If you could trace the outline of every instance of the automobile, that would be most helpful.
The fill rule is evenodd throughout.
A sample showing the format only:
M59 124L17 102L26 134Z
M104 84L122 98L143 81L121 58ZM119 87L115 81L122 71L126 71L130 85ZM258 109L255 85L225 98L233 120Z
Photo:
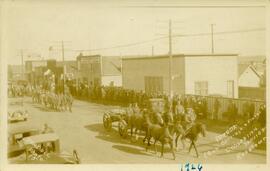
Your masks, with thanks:
M24 110L19 110L12 112L8 112L8 122L11 123L23 121L27 121L29 115L27 110L23 111Z
M39 134L40 133L39 129L36 128L32 126L26 124L24 125L10 125L8 129L8 157L14 157L19 155L23 153L25 149L24 145L22 143L23 138Z
M22 142L25 148L25 152L22 157L17 160L16 160L11 163L22 164L79 164L80 162L77 151L73 149L73 153L70 153L65 151L61 151L60 148L60 144L58 135L54 133L47 133L45 134L40 134L23 138Z

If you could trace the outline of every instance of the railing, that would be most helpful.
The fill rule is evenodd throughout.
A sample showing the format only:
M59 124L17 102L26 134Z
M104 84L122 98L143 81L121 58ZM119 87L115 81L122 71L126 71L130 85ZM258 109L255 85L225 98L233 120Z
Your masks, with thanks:
M240 99L223 97L207 96L193 95L187 94L189 95L185 95L185 97L189 97L202 98L206 99L207 103L207 108L208 118L209 116L212 120L213 119L214 111L214 106L216 98L218 100L220 105L218 114L218 119L224 119L223 116L224 113L227 112L228 106L230 101L232 101L236 106L238 110L238 115L243 116L245 113L244 104L247 102L252 103L254 104L255 112L256 113L258 112L261 104L265 104L265 101L261 100L245 99Z

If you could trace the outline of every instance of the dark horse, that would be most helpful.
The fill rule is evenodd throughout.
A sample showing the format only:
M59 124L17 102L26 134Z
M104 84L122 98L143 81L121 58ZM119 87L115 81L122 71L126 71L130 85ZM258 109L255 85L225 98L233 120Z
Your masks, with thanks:
M147 140L148 144L147 142L146 151L150 145L150 142L151 138L154 138L154 143L155 153L157 153L156 143L159 141L162 145L161 153L161 157L163 157L164 147L165 144L169 144L170 146L174 161L176 159L175 154L173 146L173 134L181 129L182 129L180 123L166 123L162 126L158 124L155 124L151 123L150 118L148 115L146 118L147 129L145 139L143 140Z
M199 157L199 156L196 146L195 142L196 142L200 133L205 137L206 133L206 129L204 124L200 123L196 123L193 125L185 131L184 132L182 135L181 140L188 139L191 141L189 149L189 153L191 151L192 147L194 147L197 157ZM178 135L176 139L175 140L176 146L177 148L177 143L179 135Z

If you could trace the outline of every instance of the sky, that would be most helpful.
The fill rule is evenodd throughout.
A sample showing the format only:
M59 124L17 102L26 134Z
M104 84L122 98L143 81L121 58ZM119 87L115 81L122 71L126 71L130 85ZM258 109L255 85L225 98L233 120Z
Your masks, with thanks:
M136 7L124 7L117 3L113 4L101 5L92 1L88 2L84 1L78 1L78 3L63 1L47 1L46 3L41 1L13 1L9 5L7 10L5 24L6 30L7 56L9 64L20 64L21 60L21 52L23 52L24 60L39 59L40 56L45 59L53 58L58 60L62 60L61 47L61 42L63 39L65 50L64 52L66 60L74 60L79 53L87 54L99 54L108 56L143 55L152 55L152 47L155 54L164 54L168 53L168 38L157 40L160 37L168 36L169 25L168 22L171 18L172 24L172 49L173 53L211 53L211 36L183 37L177 37L174 35L187 35L201 33L210 33L211 29L210 25L214 24L214 32L222 32L240 30L260 29L265 28L265 7L229 8L185 8L181 7L169 8L148 7L142 8ZM258 30L260 31L245 32L230 34L214 35L214 49L215 53L236 53L242 56L261 55L265 55L265 30ZM148 41L147 43L139 44L132 46L90 51L89 50L112 47L140 42ZM50 52L49 47L53 48ZM162 3L155 3L159 5Z

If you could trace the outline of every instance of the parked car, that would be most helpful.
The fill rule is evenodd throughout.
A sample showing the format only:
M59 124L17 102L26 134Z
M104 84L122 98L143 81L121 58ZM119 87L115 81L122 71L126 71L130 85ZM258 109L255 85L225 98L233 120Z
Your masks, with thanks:
M23 111L24 110L19 110L12 112L8 112L8 122L11 123L23 121L27 121L29 115L27 110Z
M73 150L73 153L69 153L65 151L61 151L60 148L59 137L54 133L48 133L46 134L41 134L27 137L23 139L23 144L25 148L25 158L20 160L14 161L14 163L19 164L19 163L26 164L77 164L81 163L76 150Z
M14 157L19 155L23 153L25 149L24 145L22 144L22 140L26 137L27 137L39 134L40 130L36 128L31 126L25 125L19 125L21 126L15 125L10 125L8 129L8 157Z

